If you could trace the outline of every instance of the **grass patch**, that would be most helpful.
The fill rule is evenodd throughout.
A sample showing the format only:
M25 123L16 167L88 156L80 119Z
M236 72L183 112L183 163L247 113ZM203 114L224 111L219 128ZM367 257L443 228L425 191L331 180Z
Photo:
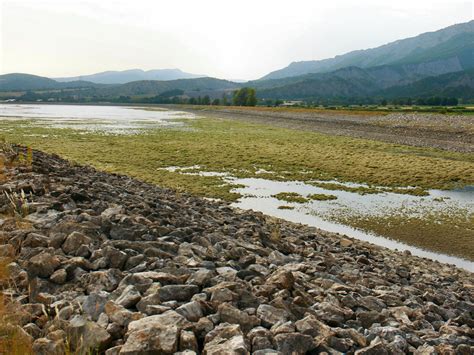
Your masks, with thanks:
M474 260L474 244L473 240L474 232L474 213L466 210L459 210L455 211L425 213L422 217L416 217L402 211L395 212L380 216L372 215L355 215L349 216L345 215L333 216L337 221L365 231L371 232L412 245L422 248L456 256L460 256L469 260Z
M308 199L312 200L323 201L332 200L336 200L337 198L337 196L329 194L312 194L308 196Z
M286 205L285 205L278 206L278 209L283 210L294 210L295 207L293 206Z
M424 188L416 187L399 188L393 187L392 188L388 187L354 186L349 186L341 184L328 182L307 182L312 185L323 188L327 190L333 190L344 191L353 193L357 193L361 195L372 194L376 194L380 193L387 192L417 196L427 196L430 194Z
M51 128L35 126L33 121L17 121L5 120L0 123L0 135L12 142L20 143L52 153L56 153L79 163L89 164L106 171L125 174L167 187L203 196L218 198L230 201L235 200L240 195L231 193L232 186L225 183L221 177L188 176L160 169L170 166L188 166L199 165L203 171L228 172L238 177L263 177L255 172L261 169L272 172L264 176L276 180L296 180L300 181L329 180L362 183L396 189L403 187L415 186L422 190L429 188L445 189L474 184L474 155L450 152L427 148L410 147L368 140L326 135L313 132L300 131L242 122L204 118L186 121L189 129L168 128L164 129L152 129L136 135L106 135L96 132L84 132L68 129ZM337 184L337 190L349 190L360 193L375 193L380 191L375 188L347 188ZM330 188L329 183L321 187Z
M309 201L308 199L297 193L293 192L282 192L271 196L278 199L279 200L288 202L292 203L304 203Z

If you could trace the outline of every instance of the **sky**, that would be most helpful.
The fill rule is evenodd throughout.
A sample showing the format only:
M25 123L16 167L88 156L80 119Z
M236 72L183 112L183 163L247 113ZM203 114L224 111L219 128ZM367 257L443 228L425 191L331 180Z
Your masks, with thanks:
M187 72L229 79L256 79L272 71L286 66L293 61L324 59L353 50L371 48L393 41L440 29L454 24L473 20L473 0L400 0L394 1L372 0L323 0L237 0L229 1L207 0L125 0L0 0L0 73L20 72L52 77L83 75L108 70L178 68Z

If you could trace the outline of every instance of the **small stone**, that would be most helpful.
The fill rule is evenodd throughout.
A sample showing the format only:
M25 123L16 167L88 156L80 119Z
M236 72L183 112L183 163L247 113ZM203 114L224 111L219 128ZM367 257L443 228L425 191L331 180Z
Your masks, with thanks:
M55 283L58 284L63 284L66 282L67 278L67 274L66 270L62 269L58 269L50 276L50 280Z
M80 353L89 351L90 349L94 349L97 351L105 350L105 349L112 339L109 333L104 329L95 323L87 320L81 316L75 316L68 324L66 331L68 338L73 348Z
M298 333L283 333L275 336L275 341L277 348L277 350L285 354L290 354L301 355L305 354L316 347L312 337L310 336Z
M87 245L91 244L92 240L92 239L81 233L76 231L74 231L67 237L62 246L63 251L67 254L74 254L75 256L75 252L83 245Z
M240 310L227 303L219 305L218 311L221 322L233 324L239 324L244 333L248 332L251 329L261 324L257 317L248 315L247 313Z
M278 323L283 323L289 320L290 316L286 310L274 307L266 304L261 304L257 309L257 317L262 321L262 325L266 327L270 327Z
M47 252L43 252L34 256L29 260L28 265L28 270L30 275L42 277L46 278L51 276L54 272L60 265L60 261L58 257Z
M240 325L231 325L227 323L221 323L220 325L206 335L203 353L205 355L222 355L250 354L239 326Z
M178 313L185 317L188 320L192 322L197 322L203 315L203 311L200 303L195 301L191 301L191 302L185 304L177 308L176 311Z
M199 293L199 287L195 285L167 285L160 288L159 293L160 300L163 302L174 300L182 302L190 300L194 294Z
M388 355L389 353L386 348L383 344L382 342L374 342L376 343L370 345L367 347L360 349L355 352L355 355Z
M104 312L105 308L105 304L107 303L108 298L108 294L105 292L101 292L97 293L93 293L87 296L84 300L82 304L82 309L84 313L90 317L93 321L97 321L100 315Z
M192 331L187 331L183 330L180 334L179 345L179 350L182 351L188 350L190 351L194 351L196 354L199 351L197 339Z
M342 238L339 243L341 247L346 247L344 248L352 246L353 242L352 240L346 238Z
M130 285L125 288L121 294L115 301L117 304L122 306L126 308L130 308L135 306L140 300L141 299L141 295L139 291L132 285Z

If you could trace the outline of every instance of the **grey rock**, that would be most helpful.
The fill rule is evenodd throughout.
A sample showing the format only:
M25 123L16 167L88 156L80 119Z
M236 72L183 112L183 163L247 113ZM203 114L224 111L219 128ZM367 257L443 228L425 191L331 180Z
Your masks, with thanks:
M199 287L195 285L167 285L160 288L159 292L160 300L163 302L174 300L183 302L184 301L189 301L195 293L199 293Z
M97 321L100 315L104 312L105 308L105 304L107 303L108 299L108 293L104 292L100 292L98 293L93 293L87 296L82 304L82 309L84 313L90 317L93 321Z
M130 308L135 306L140 300L141 299L141 295L139 291L132 285L130 285L125 288L121 294L115 301L117 304L122 306L126 308Z
M67 273L65 269L58 269L50 276L50 280L55 283L60 285L65 283L67 279Z
M176 312L180 314L188 320L192 322L196 322L201 318L203 317L203 310L200 303L196 301L192 301L185 304L184 304L176 309Z
M30 275L35 276L43 277L45 278L50 277L59 266L60 265L60 261L58 257L47 252L43 252L34 256L29 260L28 265L28 271Z
M231 355L240 354L245 355L250 353L239 325L231 325L227 323L222 323L206 335L204 347L203 351L203 355Z
M63 251L67 254L70 254L77 255L75 254L80 247L84 245L88 246L92 241L92 239L85 235L79 232L75 231L74 231L66 238L62 246Z
M91 351L98 351L105 350L110 343L112 339L109 333L104 329L93 322L87 320L81 316L76 316L70 320L66 330L67 335L72 347L79 353Z
M309 351L315 348L315 344L313 338L310 336L298 333L283 333L275 336L275 341L277 350L285 354L305 354Z
M227 303L224 303L218 306L218 312L221 322L233 324L239 324L243 332L245 333L249 331L256 326L261 325L259 319L255 316L251 316Z
M289 320L290 316L286 310L274 307L266 304L261 304L257 309L257 316L265 327L270 327L278 323L283 323Z

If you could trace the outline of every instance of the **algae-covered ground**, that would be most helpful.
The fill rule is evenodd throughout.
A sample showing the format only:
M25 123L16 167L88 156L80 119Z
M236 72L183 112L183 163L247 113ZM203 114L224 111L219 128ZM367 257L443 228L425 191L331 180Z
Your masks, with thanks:
M416 187L416 194L423 194L427 188L449 189L467 185L474 185L474 156L470 154L444 151L430 148L420 148L355 138L326 135L314 132L286 129L267 125L211 118L185 120L184 127L172 127L146 130L141 133L128 135L111 135L98 132L37 126L33 120L0 120L0 136L11 142L24 144L47 152L56 153L75 162L89 164L106 171L125 174L166 187L203 196L233 201L240 196L231 190L234 186L217 175L204 176L184 174L164 169L171 166L182 167L198 166L200 171L225 172L237 177L256 177L276 180L323 181L333 181L363 183L376 187L384 186L384 191L403 192L405 187ZM425 231L424 238L402 231L404 227L382 228L386 221L378 217L377 222L370 221L372 230L402 240L414 245L431 247L426 240L435 235L446 238L445 232L450 230L451 220L446 222L443 227L435 226L426 229L423 224L417 226ZM463 249L460 245L455 254L474 258L474 242ZM466 232L456 234L468 236L458 240L469 243L469 235L472 231L472 223L459 226ZM417 230L415 224L399 222L398 226L409 225L405 230ZM372 188L360 193L374 193ZM444 251L450 253L445 246Z
M347 215L343 214L333 216L336 221L359 229L404 242L410 243L422 248L432 250L437 252L460 256L470 260L474 260L474 212L460 209L455 211L443 212L429 211L421 216L415 216L405 211L391 211L384 215L351 214Z

